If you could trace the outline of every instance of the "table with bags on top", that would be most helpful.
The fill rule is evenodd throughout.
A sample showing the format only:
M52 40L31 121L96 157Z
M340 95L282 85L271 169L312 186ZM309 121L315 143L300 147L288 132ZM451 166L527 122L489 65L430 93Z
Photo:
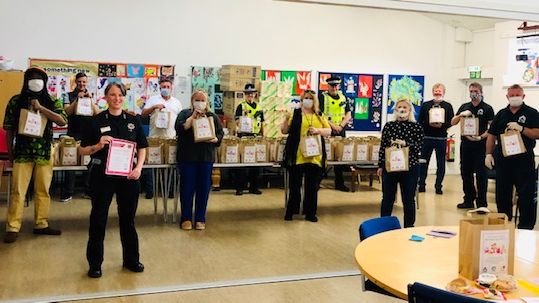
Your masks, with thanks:
M421 227L407 228L388 231L369 237L358 244L355 250L355 259L360 270L366 277L378 286L400 298L407 300L407 286L417 281L437 288L444 289L448 283L459 277L459 226L423 226ZM528 230L516 230L514 240L514 276L517 281L518 290L506 293L507 298L539 297L539 249L539 232ZM450 238L437 237L426 235L433 230L455 233L456 235ZM413 235L423 237L424 241L418 242L410 240Z

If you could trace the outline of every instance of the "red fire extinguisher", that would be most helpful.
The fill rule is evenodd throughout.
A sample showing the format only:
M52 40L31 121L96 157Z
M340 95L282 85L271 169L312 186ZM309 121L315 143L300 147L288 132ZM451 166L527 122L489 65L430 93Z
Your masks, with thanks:
M447 162L454 162L455 160L455 140L453 139L453 135L452 135L447 138L446 153L446 158Z

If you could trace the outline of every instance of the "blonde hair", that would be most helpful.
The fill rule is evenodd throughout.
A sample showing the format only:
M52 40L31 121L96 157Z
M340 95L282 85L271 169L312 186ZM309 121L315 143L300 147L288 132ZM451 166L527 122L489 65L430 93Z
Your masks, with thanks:
M444 87L446 86L441 83L437 83L435 84L434 84L432 88L432 92L434 92L434 90L441 87L443 89L443 93L445 94L446 88Z
M394 107L393 106L394 113L397 108L398 104L402 102L406 102L410 109L409 114L407 121L414 122L416 122L415 117L415 111L414 107L411 103L407 98L402 98L397 101L396 100ZM393 114L393 120L396 121L397 121L397 115L395 114Z
M319 102L317 95L313 90L306 90L300 95L300 99L303 100L308 95L310 95L312 97L313 101L313 110L315 113L319 113L320 109Z
M191 108L194 109L194 104L195 96L200 94L203 95L206 103L206 112L210 112L211 111L209 101L209 97L207 93L204 90L198 89L192 93L191 100Z
M510 86L509 86L507 90L509 93L509 90L519 90L520 92L524 92L523 88L518 84L514 84Z

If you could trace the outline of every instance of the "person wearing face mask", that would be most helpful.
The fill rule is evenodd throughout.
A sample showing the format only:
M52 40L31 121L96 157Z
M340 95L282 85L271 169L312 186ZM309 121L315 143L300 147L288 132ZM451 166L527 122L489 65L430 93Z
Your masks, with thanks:
M518 197L517 206L519 216L518 229L533 229L536 222L537 205L534 201L537 174L535 170L534 151L536 141L539 137L539 112L523 102L525 95L523 89L517 83L508 88L506 97L509 104L498 112L494 118L489 128L486 146L486 156L483 163L490 169L496 168L496 201L498 213L506 213L510 221L513 216L513 187L516 187ZM504 133L507 128L520 132L526 151L525 153L506 157L502 155L500 135ZM495 147L496 140L498 143Z
M438 83L432 87L433 99L422 104L419 115L418 122L423 128L425 136L422 150L421 151L421 158L426 160L426 164L421 164L419 179L419 192L425 192L426 188L426 181L429 163L433 151L435 152L437 165L435 187L436 194L443 195L442 184L445 174L447 130L451 127L451 120L454 115L453 108L451 104L443 100L445 93L445 85ZM435 106L439 106L445 110L445 123L430 123L429 110Z
M93 96L87 89L88 78L86 74L81 72L76 74L75 79L76 86L74 90L68 94L68 99L64 100L64 107L65 111L68 116L68 128L67 135L74 138L75 140L80 141L81 139L83 129L89 125L91 116L76 115L76 111L79 98L93 98ZM61 202L67 202L71 200L74 192L75 184L75 171L64 171L65 179L64 187L62 189ZM93 115L98 114L100 111L94 101L92 103ZM85 189L85 196L89 196L89 191L87 187ZM86 179L86 172L83 173L83 178Z
M176 98L172 96L172 80L168 78L163 78L159 80L160 93L149 98L142 109L141 116L146 116L150 115L150 124L149 137L155 138L172 139L176 138L175 122L178 115L181 112L182 108L181 102ZM144 189L146 193L145 199L153 199L153 181L151 171L150 169L143 169L144 181ZM169 112L169 122L167 128L158 128L156 125L157 111L162 111ZM171 191L168 196L172 198L174 193Z
M382 177L382 186L383 196L381 204L381 216L391 216L397 190L397 184L400 184L404 210L404 227L413 227L415 222L415 193L419 172L419 154L422 147L424 135L422 126L415 121L411 103L406 99L399 99L395 105L395 120L387 123L384 127L382 133L377 175ZM402 147L409 146L409 151L408 158L409 170L402 172L387 172L385 168L385 149L393 145L397 145Z
M291 117L288 112L281 125L281 132L288 135L286 143L283 164L289 171L289 197L287 202L284 220L289 221L293 219L293 215L299 213L301 197L301 186L303 178L304 187L303 208L305 216L305 220L312 222L318 222L317 213L318 191L322 173L326 163L326 152L324 146L324 138L331 134L330 124L325 116L319 114L319 103L315 92L311 90L305 90L300 97L302 101L302 107L295 109ZM322 139L321 146L321 155L312 157L304 157L299 147L301 138L310 135L320 135Z
M67 117L61 100L54 98L48 94L46 87L48 77L45 71L38 67L32 66L25 71L23 87L20 94L13 96L7 104L3 126L6 131L6 138L9 161L13 164L10 198L7 215L6 232L4 239L4 243L11 243L16 241L21 227L24 202L30 181L33 177L34 184L35 219L33 233L40 235L60 235L61 231L50 227L48 222L50 201L49 189L52 178L51 144L53 135L52 122L60 126L66 125ZM19 133L19 121L22 108L37 111L48 119L46 123L42 137L31 137Z
M215 150L221 143L224 133L219 119L216 114L210 111L209 104L209 99L207 93L201 90L196 90L191 97L191 108L182 110L178 116L175 125L176 132L178 137L177 154L177 166L180 176L180 195L181 209L180 228L184 230L191 230L193 227L193 198L195 199L194 208L195 229L203 231L206 227L206 211L211 185L211 176L213 165L215 161ZM199 142L195 142L194 138L193 123L195 119L206 117L213 119L216 138L209 141Z
M257 90L253 84L247 83L244 89L245 101L241 102L236 109L235 116L236 122L239 126L240 117L245 116L251 118L253 123L253 133L248 133L238 132L238 137L249 136L258 136L263 135L263 127L264 117L263 112L259 105L257 104L256 99ZM249 181L249 192L258 195L263 193L259 190L258 179L260 173L260 169L255 167L250 168L240 169L235 169L236 177L236 195L242 195L248 179Z
M464 201L456 206L461 209L474 208L474 200L476 200L477 207L487 207L487 201L486 197L488 181L487 176L487 171L484 163L487 133L488 127L494 117L494 112L492 107L483 101L481 84L474 82L469 85L470 101L461 105L456 114L451 121L451 125L457 125L463 118L473 116L478 118L479 123L478 127L479 133L477 136L461 136L460 155L460 163L461 175L463 183ZM474 173L475 173L477 188L474 184Z
M332 132L331 135L336 136L346 137L346 128L352 118L351 113L351 107L352 101L347 98L340 90L341 79L336 76L332 76L325 81L328 85L328 91L321 94L321 107L324 113L328 118ZM343 172L347 169L347 166L339 165L334 166L335 180L335 189L346 192L350 189L344 184Z

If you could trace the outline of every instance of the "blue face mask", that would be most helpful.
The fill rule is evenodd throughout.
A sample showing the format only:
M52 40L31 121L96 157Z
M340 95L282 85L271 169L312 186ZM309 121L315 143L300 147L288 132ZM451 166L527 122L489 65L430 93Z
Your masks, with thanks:
M171 96L170 95L171 92L170 89L166 88L162 88L161 91L161 95L165 97Z

